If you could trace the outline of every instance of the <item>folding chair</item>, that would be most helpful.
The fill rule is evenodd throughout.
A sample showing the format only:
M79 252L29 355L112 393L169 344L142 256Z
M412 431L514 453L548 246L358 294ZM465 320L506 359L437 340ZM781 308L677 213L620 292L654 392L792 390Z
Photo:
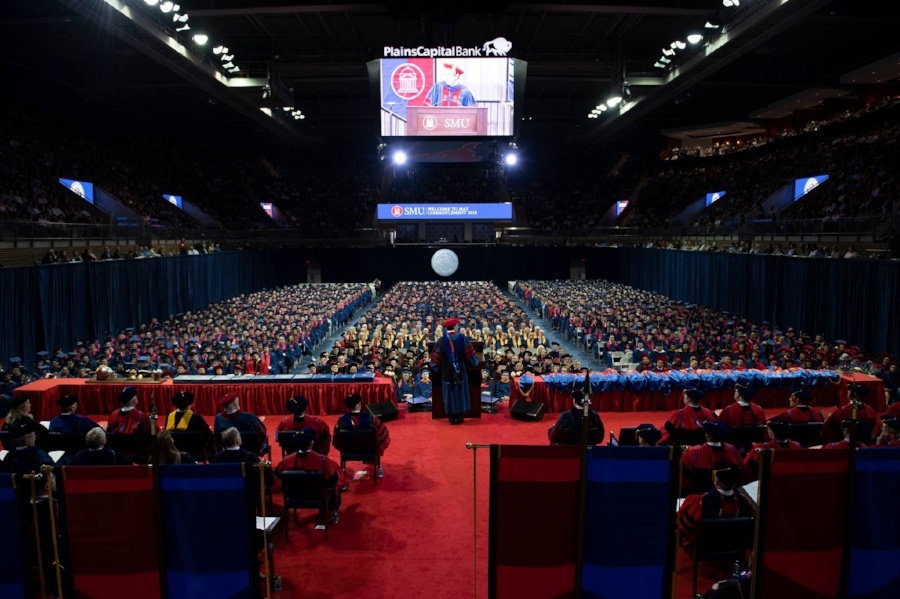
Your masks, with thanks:
M692 591L692 596L696 595L697 591L698 568L701 561L726 561L743 560L746 555L748 548L752 546L752 540L754 529L754 517L737 517L702 520L700 526L695 543L688 548L688 552L693 562Z
M331 519L331 512L337 510L338 502L334 491L327 487L324 474L319 471L290 470L282 473L281 478L284 509L285 535L287 540L290 519L287 511L292 508L294 521L297 524L297 509L315 509L324 514L325 539L328 540L328 529Z
M374 464L375 472L372 478L376 487L378 478L377 473L381 466L376 431L370 430L340 430L335 433L334 446L340 448L341 459L340 464L342 471L346 472L346 461L360 461Z

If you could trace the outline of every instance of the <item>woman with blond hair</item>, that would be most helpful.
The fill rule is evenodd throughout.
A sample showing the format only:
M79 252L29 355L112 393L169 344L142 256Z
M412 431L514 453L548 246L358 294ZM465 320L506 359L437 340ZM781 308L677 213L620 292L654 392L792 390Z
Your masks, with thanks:
M163 430L158 433L156 440L158 452L159 464L195 464L195 461L186 453L180 452L175 445L173 437L169 431Z

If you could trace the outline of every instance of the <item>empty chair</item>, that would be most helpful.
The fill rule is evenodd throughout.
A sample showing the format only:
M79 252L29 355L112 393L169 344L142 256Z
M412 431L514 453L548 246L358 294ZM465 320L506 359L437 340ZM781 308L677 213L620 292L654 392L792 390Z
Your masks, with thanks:
M199 431L169 431L176 448L181 452L189 454L192 459L197 462L208 462L212 456L207 455L207 448L203 438L203 434Z
M377 472L381 465L376 432L368 428L367 430L338 430L335 434L335 447L339 447L341 456L340 465L342 470L346 473L346 461L359 461L374 464L375 471L372 478L377 487Z
M787 426L786 438L795 441L804 447L808 447L820 444L820 440L823 424L816 422L810 422L799 424L791 424Z
M284 508L285 535L288 539L289 520L288 510L293 510L294 523L297 522L297 509L315 509L319 511L325 528L325 539L328 540L328 528L331 518L329 517L332 512L336 515L339 504L339 498L335 490L328 488L324 473L318 471L291 470L280 473Z

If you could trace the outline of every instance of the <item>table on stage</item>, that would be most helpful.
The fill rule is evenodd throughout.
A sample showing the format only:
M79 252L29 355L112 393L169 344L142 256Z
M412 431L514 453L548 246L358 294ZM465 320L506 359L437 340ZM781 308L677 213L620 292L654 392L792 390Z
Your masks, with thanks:
M671 411L683 406L682 392L679 388L671 393L618 391L592 394L592 407L596 410L608 412L645 411ZM822 387L814 387L809 390L814 399L814 406L820 408L839 405L847 401L847 386L855 381L868 390L862 399L880 413L886 410L883 380L865 375L850 375L842 374L838 383ZM561 412L569 409L573 406L571 395L563 391L551 389L541 376L535 376L533 389L527 397L527 401L536 401L545 403L548 412ZM764 408L788 408L789 390L761 387L755 401ZM705 407L715 410L723 408L733 402L734 389L725 389L707 393L702 403ZM523 397L517 379L513 379L510 401L510 406Z
M363 404L390 401L397 402L393 383L385 379L376 379L372 382L350 383L285 383L281 384L257 383L225 384L194 383L178 384L169 379L161 383L126 381L97 383L82 379L42 379L16 389L14 395L27 394L32 404L32 412L37 420L49 420L60 412L55 402L63 396L73 395L79 398L79 412L83 414L109 414L119 407L118 394L125 386L133 385L137 388L138 406L145 411L149 409L151 397L155 402L159 413L165 414L174 409L172 402L174 395L183 391L193 392L195 398L194 411L200 414L212 415L218 412L216 402L227 393L235 392L240 394L242 409L260 415L279 415L287 413L286 401L294 395L302 395L309 400L309 413L317 415L345 413L344 399L351 393L357 393L363 398Z

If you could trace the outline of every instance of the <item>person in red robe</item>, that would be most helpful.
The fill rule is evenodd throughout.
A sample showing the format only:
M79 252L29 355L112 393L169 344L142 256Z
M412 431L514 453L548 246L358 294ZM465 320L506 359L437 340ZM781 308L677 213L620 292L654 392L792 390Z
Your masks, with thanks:
M368 428L376 431L379 455L383 456L390 443L390 436L387 427L376 417L368 412L361 412L361 403L362 399L359 394L351 394L344 401L348 411L339 418L334 429L334 445L340 452L341 448L338 433L343 430L364 430ZM379 466L377 476L384 477L383 467Z
M787 435L789 431L790 424L774 419L768 422L767 434L770 440L763 443L755 443L744 458L743 465L744 483L751 482L758 479L759 457L760 453L756 450L775 449L804 449L801 445L795 441L788 439Z
M717 420L715 414L710 410L698 404L704 395L704 392L698 389L685 389L683 393L684 408L673 411L664 425L660 444L669 444L672 433L677 429L688 431L701 429L704 422Z
M879 417L876 423L874 430L878 431L882 430L882 425L885 420L893 418L900 418L900 402L892 403L885 413Z
M702 425L706 438L706 444L691 447L682 455L683 475L683 482L687 484L689 491L695 493L706 492L714 483L709 475L710 471L724 464L732 465L740 469L743 461L739 450L733 445L721 441L730 434L728 427L717 421L707 421Z
M807 389L798 389L793 391L789 398L789 409L772 418L790 424L802 424L812 422L824 422L824 417L819 410L808 405L813 398Z
M848 420L841 421L841 433L843 438L837 441L824 444L821 449L849 449L851 446L851 441L852 421ZM870 424L866 421L861 420L857 422L857 436L860 440L857 444L858 447L865 447L868 445L862 441L869 438L871 433Z
M689 495L685 500L678 512L678 525L681 537L681 546L688 547L696 542L697 533L703 520L722 518L753 517L754 511L750 503L736 488L741 476L739 467L730 466L713 471L714 488L706 493Z
M862 386L848 385L849 401L833 412L825 421L822 431L822 439L826 442L838 442L842 437L842 423L853 419L853 401L857 402L856 418L861 424L866 423L860 429L865 428L869 431L873 430L877 417L875 410L869 405L862 401L862 397L866 394L867 390ZM860 436L861 441L868 437Z
M316 438L316 431L310 427L302 429L296 440L299 447L298 451L287 456L275 467L275 475L281 477L285 471L315 471L323 473L326 483L329 503L332 508L331 523L338 524L338 509L341 504L341 491L345 489L350 481L342 471L339 465L329 458L312 450L312 446ZM324 510L320 510L320 519L324 519L325 515Z
M285 431L297 431L306 428L311 428L316 431L316 438L313 444L312 450L327 457L331 448L332 439L330 426L318 417L306 414L308 407L308 400L303 396L297 395L287 401L287 411L293 415L284 417L278 425L276 434Z
M118 399L122 407L112 412L108 420L107 429L107 433L130 434L135 434L139 433L146 434L150 434L150 425L148 416L135 408L138 402L136 388L135 386L127 386L119 394Z
M719 420L731 428L762 425L766 422L765 410L761 406L751 402L756 396L756 390L750 387L742 386L738 385L735 389L734 398L736 402L723 409L719 416Z

